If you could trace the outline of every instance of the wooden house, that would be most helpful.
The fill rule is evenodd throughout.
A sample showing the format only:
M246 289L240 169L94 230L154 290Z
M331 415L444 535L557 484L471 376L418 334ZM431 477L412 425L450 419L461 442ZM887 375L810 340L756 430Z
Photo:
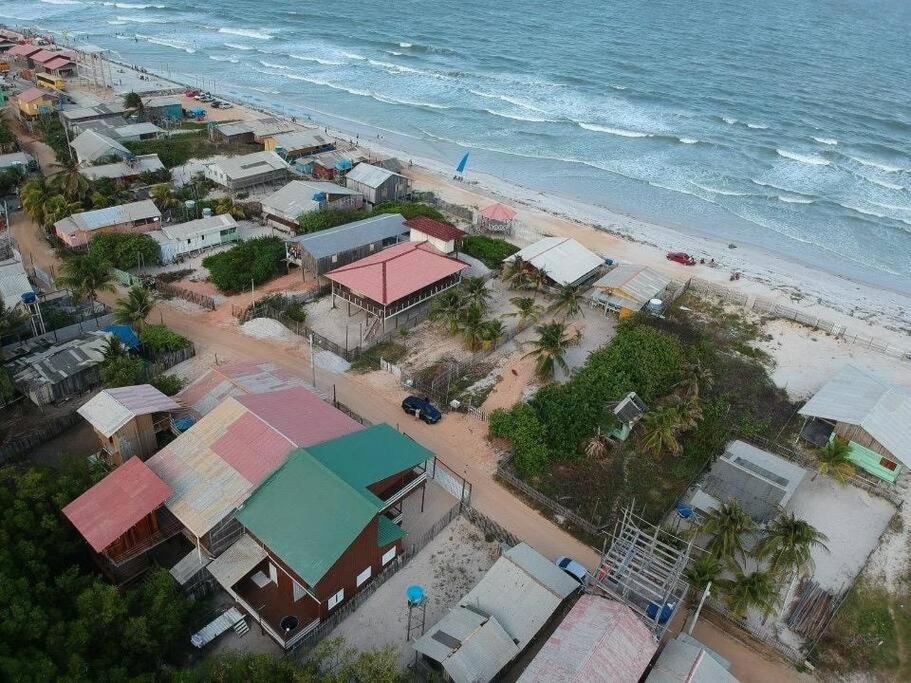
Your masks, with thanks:
M232 192L246 189L259 185L268 185L287 181L289 173L289 166L276 152L264 151L245 155L225 158L205 166L204 175L210 180Z
M821 448L837 435L850 443L849 458L857 467L878 478L891 483L896 482L904 467L911 465L911 391L852 365L847 365L828 382L798 411L806 419L801 434L802 438Z
M422 216L406 220L406 224L410 230L410 242L428 242L441 253L451 254L457 251L461 240L466 233L453 225Z
M93 235L108 232L148 232L159 228L161 224L161 214L154 202L148 199L141 201L74 214L55 223L54 227L56 236L70 247L81 247L86 246Z
M102 390L82 406L77 411L93 428L109 464L117 466L134 456L144 461L159 449L159 435L170 430L171 415L180 409L179 404L149 384Z
M606 311L616 312L621 320L634 315L644 308L657 312L663 306L662 296L670 283L670 279L648 267L632 264L622 264L613 268L594 283L591 297L592 305L602 307Z
M16 96L17 110L20 117L29 120L36 119L41 115L53 113L57 108L57 95L53 93L37 88L29 88Z
M368 206L372 207L385 202L391 202L401 200L407 197L411 191L411 180L405 176L397 174L384 168L361 162L350 171L345 177L346 186L359 192L363 195Z
M297 218L304 214L332 209L343 210L351 210L363 208L363 196L357 191L330 182L293 180L286 185L262 200L262 214L267 223L284 232L296 235L298 225Z
M318 130L298 130L268 136L263 142L265 150L278 152L285 159L294 159L304 156L316 154L334 149L334 141L324 135Z

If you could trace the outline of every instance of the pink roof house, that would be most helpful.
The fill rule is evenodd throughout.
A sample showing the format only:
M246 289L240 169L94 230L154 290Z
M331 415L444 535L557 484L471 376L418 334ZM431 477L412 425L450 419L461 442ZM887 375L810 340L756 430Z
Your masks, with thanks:
M462 272L468 265L437 250L428 242L409 242L396 245L350 264L328 272L326 276L332 283L332 294L362 309L370 316L374 316L384 329L387 320L424 302L459 283Z

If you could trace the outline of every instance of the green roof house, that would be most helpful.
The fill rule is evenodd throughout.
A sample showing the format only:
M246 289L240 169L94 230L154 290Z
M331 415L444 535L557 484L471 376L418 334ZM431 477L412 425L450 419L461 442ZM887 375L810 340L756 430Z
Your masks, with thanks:
M293 452L280 468L263 481L235 516L246 531L236 543L209 564L209 571L227 592L286 649L294 645L396 559L402 550L404 533L400 527L402 499L426 483L428 462L434 458L434 454L388 425L381 424Z

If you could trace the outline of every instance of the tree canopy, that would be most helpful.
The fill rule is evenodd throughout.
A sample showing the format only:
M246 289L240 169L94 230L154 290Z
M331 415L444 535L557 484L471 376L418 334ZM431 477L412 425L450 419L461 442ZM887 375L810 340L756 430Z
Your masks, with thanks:
M144 267L160 264L160 250L156 241L146 233L129 233L111 232L95 234L89 242L89 254L94 254L107 261L114 267L123 270L137 268L141 263Z
M282 240L276 237L262 237L239 243L227 251L205 257L202 262L203 266L209 270L211 280L220 291L227 292L234 292L250 289L251 283L262 284L274 276L285 255L285 249Z

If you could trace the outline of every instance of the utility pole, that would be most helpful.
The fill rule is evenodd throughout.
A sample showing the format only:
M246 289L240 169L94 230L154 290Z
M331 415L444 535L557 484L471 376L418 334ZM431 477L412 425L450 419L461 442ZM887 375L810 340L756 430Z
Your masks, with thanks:
M309 335L309 345L311 366L312 378L312 383L314 388L316 388L315 362L314 356L313 345L313 336L312 331Z
M697 607L691 619L687 629L687 634L692 635L705 601L710 594L710 589L713 582L709 581L704 590Z

